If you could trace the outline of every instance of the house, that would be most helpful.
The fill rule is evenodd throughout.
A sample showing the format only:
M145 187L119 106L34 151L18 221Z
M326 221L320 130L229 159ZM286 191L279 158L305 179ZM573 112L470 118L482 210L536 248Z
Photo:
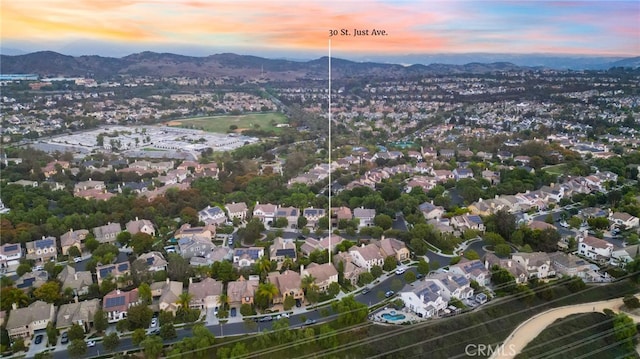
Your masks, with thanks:
M371 243L371 244L359 246L354 246L349 249L349 252L352 257L353 263L358 266L364 268L369 272L374 265L382 267L384 263L384 256L380 252L379 247L375 244Z
M227 210L228 217L231 221L235 218L237 218L241 221L246 221L248 209L246 203L243 202L235 203L236 202L228 204L225 205L225 209Z
M373 221L376 215L375 209L366 209L362 207L360 208L355 208L353 211L354 218L359 219L359 228L369 227L374 225Z
M96 270L98 285L101 285L103 280L109 277L113 278L118 283L118 287L127 285L127 283L121 283L117 279L121 277L130 277L130 265L128 261L124 262L97 266Z
M551 260L548 253L544 252L534 252L530 253L518 252L511 255L512 260L522 265L527 270L528 278L534 278L543 279L555 275L555 271L551 263Z
M457 168L452 171L455 180L458 181L462 179L471 178L473 178L473 174L474 175L472 170L467 168Z
M433 172L436 182L441 183L443 183L453 179L455 179L455 177L452 171L448 170L434 170Z
M190 277L188 292L192 297L189 305L191 309L197 309L203 311L210 309L214 309L217 312L221 304L220 298L223 293L223 283L208 277L199 282L194 282Z
M613 251L613 244L592 236L586 235L587 236L578 236L578 252L579 254L591 259L601 261L609 261L610 258Z
M350 221L353 217L352 211L349 207L342 206L342 207L331 208L331 218L332 228L338 228L339 224L341 220L348 221Z
M80 325L86 333L93 327L95 313L101 308L100 301L98 298L89 300L60 305L58 309L56 320L56 329L63 331L69 329L74 324Z
M247 248L235 248L233 255L233 263L241 267L247 267L255 264L258 260L264 256L264 247L251 247Z
M175 315L176 311L180 306L178 303L180 295L183 293L183 282L171 281L168 277L165 281L151 283L151 290L152 298L158 302L158 309L161 311L166 311L171 312Z
M203 256L194 256L189 259L190 265L195 267L208 266L212 265L213 263L225 260L230 261L233 259L232 253L232 249L228 247L214 247L211 251L207 253Z
M181 256L186 259L190 259L193 257L204 257L214 250L215 246L210 239L205 238L201 237L191 237L193 238L186 237L178 240L178 249Z
M9 338L13 340L20 338L28 338L33 336L35 331L46 329L47 325L55 319L55 307L53 304L38 300L34 302L26 308L17 308L14 303L13 309L9 314L5 329L8 331Z
M15 287L24 291L24 292L28 292L33 289L39 288L49 280L49 275L47 271L41 270L32 270L34 271L27 272L15 280Z
M533 220L528 225L529 228L533 230L538 230L543 231L549 229L553 230L557 230L557 228L553 225L552 224L541 221Z
M0 248L0 268L17 268L23 255L23 251L20 244L8 243L4 243Z
M374 242L380 249L381 253L385 258L389 256L393 256L398 262L402 262L406 260L410 259L410 252L407 247L405 243L401 241L394 238L387 238L383 236L380 241Z
M609 218L612 223L617 226L621 228L627 229L639 227L640 223L640 219L625 212L613 212Z
M436 219L441 218L444 213L445 213L445 209L441 206L436 206L431 202L425 202L419 205L419 209L425 218L427 220L432 219Z
M454 265L449 265L449 271L452 273L465 276L467 279L475 281L482 286L487 286L490 281L491 273L485 267L483 262L479 260L468 261L460 262Z
M287 218L287 225L286 229L297 229L297 221L300 216L300 212L298 208L292 207L279 207L276 212L276 218Z
M283 303L285 298L288 296L292 296L293 298L302 302L304 299L304 292L302 289L300 274L295 271L287 270L283 273L273 272L269 273L268 277L268 281L273 284L278 288L279 294L273 298L273 303Z
M527 282L529 277L526 268L522 265L510 259L502 259L498 258L495 254L491 253L486 253L484 260L485 269L489 270L495 265L499 267L507 270L514 277L517 284L523 284Z
M616 266L623 268L629 263L633 261L636 257L640 256L640 245L636 245L628 246L622 249L616 250L612 252L612 255L610 260L610 264Z
M420 317L425 318L430 318L436 316L447 308L447 303L440 294L441 290L437 284L432 282L421 281L413 287L408 285L403 288L399 293L399 297L404 303L406 308Z
M247 280L242 275L238 280L227 283L227 294L229 302L230 308L235 308L239 311L242 304L248 304L252 305L254 301L255 293L259 285L259 279L251 279Z
M347 252L341 252L331 257L336 268L338 269L342 268L344 280L350 282L354 287L357 283L360 275L361 274L367 271L366 270L355 265L352 261L352 256Z
M117 289L112 291L105 295L103 299L103 310L106 314L109 323L115 323L127 317L127 312L130 307L137 305L142 304L142 301L139 297L138 289L136 288L130 291L126 292Z
M325 215L325 211L324 209L312 208L305 208L302 215L307 219L307 227L314 228L315 228L320 218L324 217Z
M152 222L148 220L144 219L140 220L137 216L134 220L130 221L125 224L126 231L133 235L142 232L155 237L155 228Z
M492 185L497 185L500 181L500 176L499 172L493 171L491 171L487 169L488 170L483 170L481 174L482 178L488 181Z
M37 265L39 265L51 260L55 260L57 255L56 237L43 237L43 239L25 243L26 251L26 259L35 261Z
M462 215L460 216L455 216L451 218L451 225L455 228L462 231L469 229L481 231L483 232L485 229L483 222L480 216L476 215Z
M454 298L461 300L465 299L469 299L473 297L474 292L470 285L470 281L463 275L452 273L435 273L428 276L424 279L424 282L430 283L435 283L440 289L439 293L443 298L447 302Z
M227 218L225 212L221 208L216 206L212 207L209 205L203 209L198 212L198 217L199 221L203 222L208 225L212 224L213 225L218 226L226 222Z
M213 225L206 225L202 227L192 227L187 223L181 226L174 234L174 239L193 238L198 237L207 239L210 241L215 237L216 233L216 227Z
M307 267L301 266L301 277L303 278L309 275L315 279L314 282L317 287L320 291L326 291L331 283L338 283L338 273L336 269L332 263L318 264L314 263L310 263Z
M75 296L80 296L85 295L89 293L89 286L93 283L93 279L91 271L78 271L73 267L67 264L63 269L57 276L58 279L62 284L61 288L63 291L67 288L71 288L73 291Z
M121 224L117 223L109 223L106 225L93 228L93 232L96 240L101 243L113 243L117 240L117 235L122 232Z
M60 238L62 254L64 255L68 255L69 249L72 247L76 247L82 254L82 244L86 238L89 233L89 231L85 229L76 230L70 229L69 231L63 234Z
M277 206L272 204L261 204L258 202L254 207L253 214L253 218L257 218L267 227L271 226L276 217Z
M90 190L95 190L102 191L106 190L106 186L104 182L105 181L94 181L90 179L87 181L81 181L75 184L74 187L74 193L77 193Z
M301 252L306 255L310 255L313 251L318 250L322 251L325 250L329 250L334 251L336 246L340 243L346 239L338 235L332 234L331 235L323 238L319 240L309 237L305 239L305 243L301 247Z
M70 167L70 163L67 161L61 161L56 160L49 162L46 166L42 168L42 171L45 177L48 178L58 173L58 168L62 169L60 170L67 169Z
M154 251L150 251L152 252L145 253L139 256L134 262L134 267L137 261L143 263L146 270L151 272L166 271L167 267L167 262L161 252Z
M292 239L284 239L280 237L276 237L273 244L270 246L269 253L269 257L271 261L275 261L278 265L278 270L286 258L289 258L295 262L297 259L297 252L296 245Z
M597 265L590 263L586 260L575 255L562 252L555 252L550 254L551 260L558 276L578 277L582 279L586 282L602 282L602 277L600 273L598 273L599 269Z

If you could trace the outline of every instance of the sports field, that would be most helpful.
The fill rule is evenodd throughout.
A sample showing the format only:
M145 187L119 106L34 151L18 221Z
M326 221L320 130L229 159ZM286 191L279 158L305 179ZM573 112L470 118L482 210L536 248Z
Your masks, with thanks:
M267 113L259 113L245 114L236 116L228 115L215 116L197 117L174 120L168 123L169 126L176 126L188 128L199 129L210 132L222 133L226 133L231 130L231 126L235 126L234 131L239 133L244 130L251 129L258 129L266 131L273 131L277 133L282 129L275 127L275 125L288 122L286 118L282 113L272 112Z
M547 172L551 174L559 175L563 175L565 170L566 170L566 165L564 164L556 164L558 165L554 165L543 167L543 169Z

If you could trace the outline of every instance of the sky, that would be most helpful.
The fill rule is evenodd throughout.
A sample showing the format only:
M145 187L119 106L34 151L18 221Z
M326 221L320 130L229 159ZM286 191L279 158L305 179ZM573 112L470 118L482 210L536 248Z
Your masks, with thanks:
M626 56L640 56L640 0L626 1L505 1L480 0L452 1L368 0L324 1L282 0L40 0L0 0L0 36L2 48L27 51L51 50L73 55L121 56L146 50L171 52L199 56L222 52L304 58L327 54L330 45L332 52L344 55L392 55L438 53L533 53ZM355 29L368 31L367 35L353 37ZM373 35L373 30L384 30L385 35ZM336 30L339 34L330 37L330 30ZM341 35L344 28L349 35Z

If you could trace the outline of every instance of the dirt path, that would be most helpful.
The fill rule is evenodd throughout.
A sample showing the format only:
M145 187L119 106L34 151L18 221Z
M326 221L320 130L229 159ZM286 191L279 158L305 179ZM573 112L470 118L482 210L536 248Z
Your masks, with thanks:
M580 304L556 308L539 314L520 324L506 339L501 350L494 351L494 354L490 357L493 359L504 359L513 358L524 349L527 344L535 338L548 326L558 319L574 314L597 311L602 313L604 309L611 309L618 312L623 303L622 298L612 299L612 300ZM640 316L631 315L627 313L636 323L640 323Z

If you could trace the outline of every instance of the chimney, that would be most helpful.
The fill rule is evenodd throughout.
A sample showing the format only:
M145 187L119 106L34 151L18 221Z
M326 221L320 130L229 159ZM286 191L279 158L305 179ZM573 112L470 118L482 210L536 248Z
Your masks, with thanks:
M17 310L17 305L14 301L14 303L12 303L12 308L13 310Z
M191 285L193 282L193 278L191 277L189 277L189 284Z
M139 219L137 215L135 218L136 221L139 221Z
M79 299L77 295L75 296L74 297L74 301L76 304L79 303Z
M300 267L300 273L301 277L303 276L304 268L304 264L301 264Z
M169 284L170 282L170 278L167 277L166 279L166 283Z
M118 295L122 294L121 293L120 289L116 289L116 294Z
M78 280L78 276L77 272L75 273L74 274L74 280L78 281L76 280Z
M512 266L512 262L513 261L509 260L507 262L508 267L510 268Z

